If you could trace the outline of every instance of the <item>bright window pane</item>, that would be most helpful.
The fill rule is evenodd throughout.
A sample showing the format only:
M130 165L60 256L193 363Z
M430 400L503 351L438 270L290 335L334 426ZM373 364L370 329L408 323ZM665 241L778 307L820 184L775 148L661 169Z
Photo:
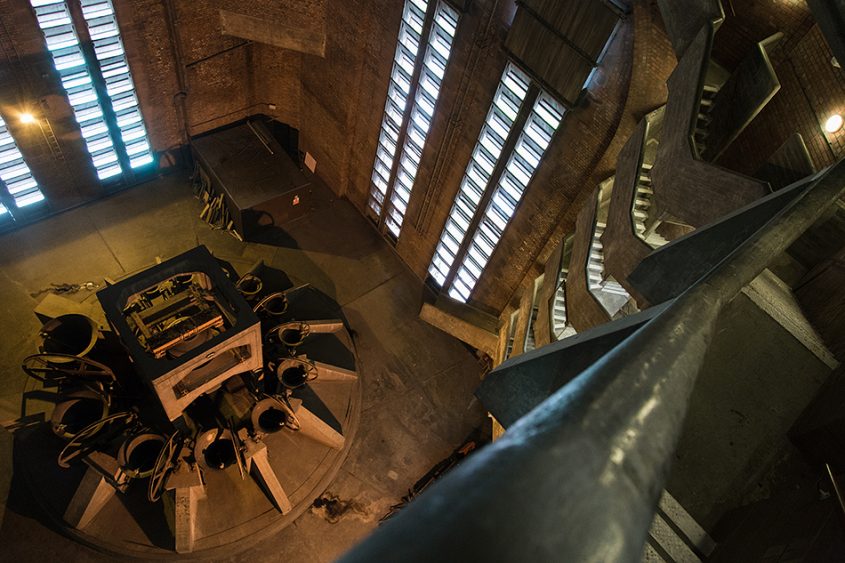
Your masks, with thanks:
M78 37L73 27L67 5L64 1L31 0L39 25L43 32L55 66L60 75L76 120L81 125L81 131L99 178L114 176L114 172L104 176L102 166L112 169L117 166L117 173L121 172L119 164L115 164L117 157L110 141L107 145L101 142L97 142L97 138L109 133L104 120L101 103L92 84L91 77L78 43ZM101 149L107 147L106 152Z
M0 143L4 148L0 162L0 177L6 185L7 190L12 197L16 206L20 208L43 200L44 197L38 185L8 129L5 122L0 117ZM7 208L3 207L0 214L7 212Z
M439 240L444 247L447 236L463 242L472 217L477 213L478 205L501 155L501 150L512 129L515 118L527 93L529 80L525 74L512 64L508 64L504 71L465 173L460 189L449 215L449 219ZM428 271L436 281L444 276L436 274L444 268L448 272L452 267L456 258L455 254L448 255L440 252L441 245L435 253ZM514 118L509 118L502 113L499 104L508 95L508 103ZM474 282L462 282L462 293L454 292L459 295L465 293L467 298ZM453 227L451 233L447 233L450 223ZM435 262L441 265L435 268Z
M106 84L106 92L116 116L121 139L126 146L131 168L136 168L149 164L154 161L142 116L139 109L133 80L126 59L117 21L111 0L81 0L82 12L92 40L96 57ZM115 163L97 171L101 178L113 176Z
M428 5L428 0L406 0L396 48L387 99L379 139L380 148L377 152L371 183L368 207L378 214L388 210L382 206L386 197L392 178L400 130L408 114L408 96L411 86L410 80L417 66L421 43L421 34ZM402 213L398 217L400 225ZM395 219L392 227L397 227ZM393 218L397 216L394 209Z
M462 287L456 292L466 299L469 295L501 238L539 164L540 160L564 114L564 109L546 93L541 93L523 127L522 131L482 217L479 227L473 235L467 254L463 258L459 271L465 270L474 272L474 279L464 279ZM538 134L542 123L543 144L539 147L540 153L536 154L537 147L529 148ZM522 155L530 155L526 159Z
M420 74L420 81L411 112L411 119L400 159L401 164L399 177L394 179L394 190L387 207L387 211L392 219L388 226L393 234L398 237L419 167L421 157L442 83L442 78L450 54L458 17L458 13L444 2L439 2L434 17L434 22L423 59L423 68ZM452 33L447 33L444 28L450 29Z

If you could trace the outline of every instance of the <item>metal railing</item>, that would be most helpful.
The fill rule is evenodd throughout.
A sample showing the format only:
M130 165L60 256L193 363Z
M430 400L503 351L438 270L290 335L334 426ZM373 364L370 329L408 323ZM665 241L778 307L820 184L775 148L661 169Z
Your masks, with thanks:
M845 160L818 176L814 184L678 298L668 308L509 428L503 437L466 460L403 511L342 558L343 562L374 561L640 561L650 524L679 439L690 397L722 308L823 214L825 209L845 194Z

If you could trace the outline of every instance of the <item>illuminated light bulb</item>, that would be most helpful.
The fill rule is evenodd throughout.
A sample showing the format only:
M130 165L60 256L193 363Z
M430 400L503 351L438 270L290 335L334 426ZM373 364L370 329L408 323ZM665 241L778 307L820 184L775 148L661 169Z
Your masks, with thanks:
M827 119L824 126L825 130L829 133L834 133L840 130L843 126L843 117L839 114L834 114Z
M20 116L20 120L22 123L29 124L34 123L36 120L34 116L30 113L22 113Z

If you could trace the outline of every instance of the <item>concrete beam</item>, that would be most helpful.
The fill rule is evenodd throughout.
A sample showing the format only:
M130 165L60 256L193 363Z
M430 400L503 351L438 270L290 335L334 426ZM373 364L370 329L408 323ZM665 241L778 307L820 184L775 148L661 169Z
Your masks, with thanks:
M304 53L325 57L326 43L326 34L324 25L319 29L306 29L288 26L280 22L262 19L221 9L220 14L223 33L229 35Z
M494 317L478 311L467 305L462 304L443 298L439 298L434 305L424 303L420 312L420 318L432 325L492 357L496 356L498 340L497 326L498 320Z
M529 412L556 391L571 381L668 306L663 305L601 325L508 360L489 373L475 393L483 405L503 428L507 428Z

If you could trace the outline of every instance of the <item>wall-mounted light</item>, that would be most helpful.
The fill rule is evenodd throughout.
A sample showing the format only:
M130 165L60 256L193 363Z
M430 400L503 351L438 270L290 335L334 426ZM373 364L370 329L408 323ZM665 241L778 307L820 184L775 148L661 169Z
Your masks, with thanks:
M843 119L842 115L838 114L832 114L826 121L824 127L825 131L829 133L834 133L840 130L843 126Z
M28 124L35 123L36 119L33 114L29 113L21 113L19 117L21 123Z

